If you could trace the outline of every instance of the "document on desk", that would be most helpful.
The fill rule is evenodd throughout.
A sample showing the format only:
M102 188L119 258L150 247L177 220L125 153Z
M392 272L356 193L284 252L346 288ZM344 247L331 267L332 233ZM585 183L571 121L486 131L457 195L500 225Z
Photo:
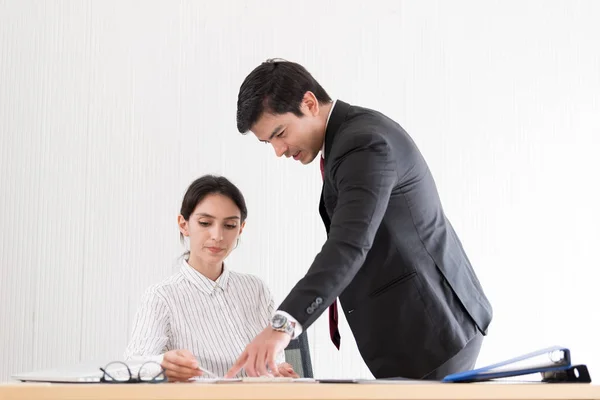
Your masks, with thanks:
M317 380L310 378L302 378L280 377L244 377L241 382L248 383L317 383Z
M254 377L232 378L214 378L196 377L189 380L193 382L201 384L236 383L318 383L318 381L312 378L299 378L277 377Z
M241 382L241 378L210 378L199 376L201 377L195 377L188 380L195 383L204 384L224 383Z

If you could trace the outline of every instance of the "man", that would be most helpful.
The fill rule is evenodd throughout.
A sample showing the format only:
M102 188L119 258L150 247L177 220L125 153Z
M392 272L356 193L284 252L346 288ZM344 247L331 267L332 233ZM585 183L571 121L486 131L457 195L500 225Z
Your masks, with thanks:
M247 346L227 375L231 378L243 367L250 376L267 375L270 369L276 373L275 354L306 329L329 307L330 335L338 349L340 338L336 327L338 297L365 363L376 378L398 377L439 380L448 374L473 368L492 317L492 310L456 233L444 213L431 172L411 138L397 123L379 112L350 105L338 99L335 103L303 66L282 60L268 60L252 71L241 85L238 98L237 123L239 132L252 131L259 140L272 145L278 158L284 155L307 165L319 156L321 162L323 183L320 212L328 234L327 240L306 274L295 286L280 306L269 326Z

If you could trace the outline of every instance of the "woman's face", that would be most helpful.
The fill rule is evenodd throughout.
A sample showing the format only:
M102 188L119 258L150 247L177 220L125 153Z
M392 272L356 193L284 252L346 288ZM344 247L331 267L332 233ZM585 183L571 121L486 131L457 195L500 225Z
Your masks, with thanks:
M219 194L209 194L197 205L187 221L180 215L178 219L180 231L185 236L189 237L190 247L190 258L200 261L206 265L216 265L222 262L236 246L237 240L243 229L244 225L241 221L241 214L239 209L229 197Z

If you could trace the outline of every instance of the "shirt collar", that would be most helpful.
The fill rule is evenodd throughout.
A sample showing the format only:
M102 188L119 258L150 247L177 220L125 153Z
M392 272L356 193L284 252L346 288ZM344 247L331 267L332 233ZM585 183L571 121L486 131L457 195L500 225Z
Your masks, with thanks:
M331 116L334 108L336 104L337 100L338 99L334 100L329 112L328 118L327 119L325 129L326 130ZM321 149L321 157L324 158L325 152L325 139L324 137L323 144L323 145Z
M230 273L230 272L225 263L223 265L223 269L222 274L218 277L216 281L213 281L191 267L187 261L188 260L183 259L181 265L181 272L186 279L196 286L202 291L208 294L211 294L217 290L226 291Z

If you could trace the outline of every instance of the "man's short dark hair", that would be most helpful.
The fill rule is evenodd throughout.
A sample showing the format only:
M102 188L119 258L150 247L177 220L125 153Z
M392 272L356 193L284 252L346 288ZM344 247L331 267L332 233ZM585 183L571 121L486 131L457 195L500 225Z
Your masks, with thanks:
M301 117L300 105L306 92L310 90L321 104L331 102L331 98L321 86L304 67L296 63L280 59L269 59L257 67L246 77L239 90L237 106L237 126L240 133L246 134L264 112L270 112L274 114L284 114L290 112Z

